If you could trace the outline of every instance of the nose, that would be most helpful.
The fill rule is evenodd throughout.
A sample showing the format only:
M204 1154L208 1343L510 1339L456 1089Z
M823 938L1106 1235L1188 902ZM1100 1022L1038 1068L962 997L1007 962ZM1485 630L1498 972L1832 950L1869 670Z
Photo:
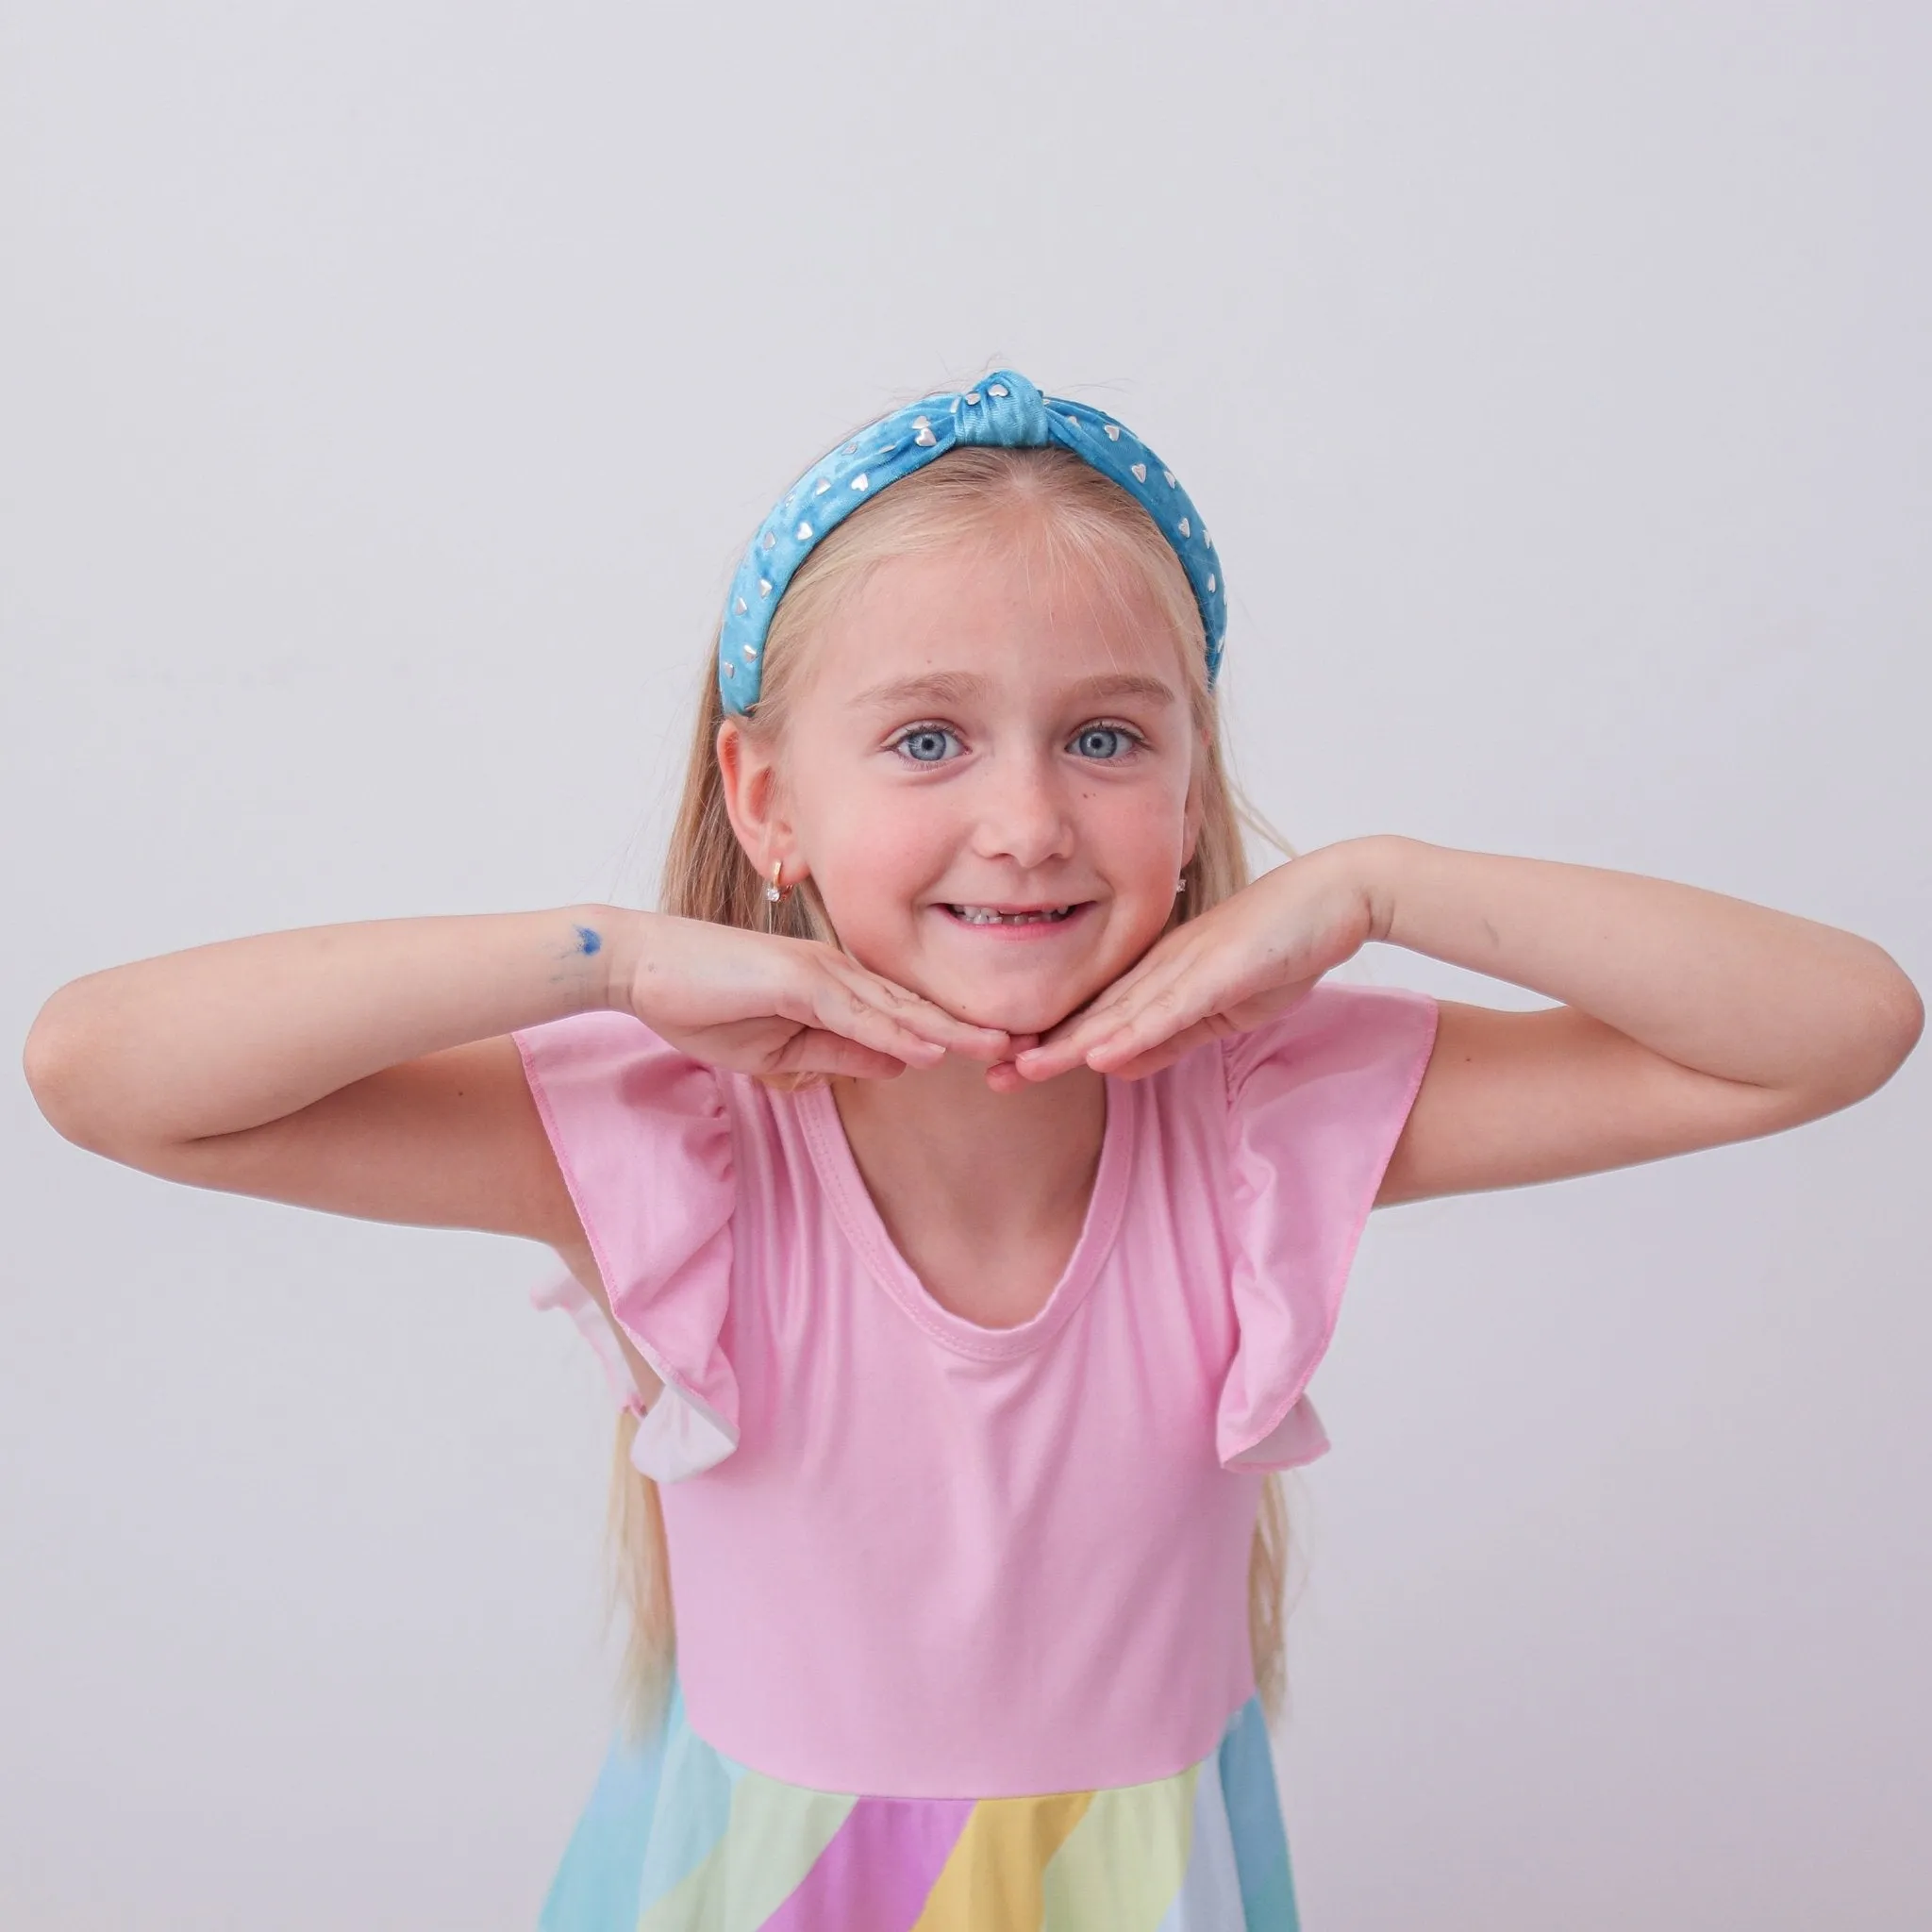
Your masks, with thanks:
M975 858L1007 860L1027 871L1073 855L1075 842L1073 818L1064 791L1064 776L1055 772L1051 757L1032 756L994 761L987 773L972 842Z

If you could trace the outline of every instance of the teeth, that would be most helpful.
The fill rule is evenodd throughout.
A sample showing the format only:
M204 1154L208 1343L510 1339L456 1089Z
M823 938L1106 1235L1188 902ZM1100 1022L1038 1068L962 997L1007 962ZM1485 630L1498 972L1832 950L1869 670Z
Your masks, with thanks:
M1010 925L1032 924L1057 923L1066 918L1072 908L1065 907L1024 913L1003 914L992 908L954 905L947 909L965 923L983 925L1002 924Z

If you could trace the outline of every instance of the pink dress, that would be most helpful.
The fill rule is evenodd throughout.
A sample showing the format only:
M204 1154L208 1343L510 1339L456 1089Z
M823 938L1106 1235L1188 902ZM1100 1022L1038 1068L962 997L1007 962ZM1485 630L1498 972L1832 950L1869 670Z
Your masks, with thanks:
M687 1058L629 1016L596 1011L518 1033L529 1082L623 1329L666 1385L638 1427L634 1461L661 1484L677 1629L677 1692L661 1737L616 1749L553 1889L542 1924L553 1928L838 1927L840 1932L1031 1927L1243 1932L1295 1925L1285 1842L1251 1669L1246 1574L1263 1472L1306 1463L1328 1446L1305 1390L1328 1343L1362 1226L1427 1064L1438 1013L1425 993L1323 982L1289 1014L1139 1082L1108 1081L1105 1140L1081 1237L1043 1307L1021 1326L987 1330L937 1305L892 1245L858 1172L828 1089L785 1094ZM620 1400L641 1405L600 1307L567 1275L539 1298L568 1308L604 1357Z

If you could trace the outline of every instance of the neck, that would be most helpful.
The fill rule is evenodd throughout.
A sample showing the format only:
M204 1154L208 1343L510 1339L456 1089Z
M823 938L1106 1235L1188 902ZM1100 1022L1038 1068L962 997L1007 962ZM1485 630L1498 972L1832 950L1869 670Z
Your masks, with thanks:
M948 1059L933 1069L910 1070L891 1081L835 1079L832 1091L856 1163L896 1246L939 1299L990 1326L1025 1318L1057 1278L1083 1224L1104 1136L1107 1101L1103 1077L1085 1067L1008 1095L991 1091L978 1065Z

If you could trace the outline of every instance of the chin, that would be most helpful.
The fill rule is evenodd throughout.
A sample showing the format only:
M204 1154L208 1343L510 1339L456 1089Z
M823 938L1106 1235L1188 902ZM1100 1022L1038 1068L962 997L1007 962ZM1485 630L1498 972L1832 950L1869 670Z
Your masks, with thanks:
M1000 1029L1011 1035L1044 1035L1075 1013L1107 981L1075 993L979 986L935 990L924 995L968 1024Z

